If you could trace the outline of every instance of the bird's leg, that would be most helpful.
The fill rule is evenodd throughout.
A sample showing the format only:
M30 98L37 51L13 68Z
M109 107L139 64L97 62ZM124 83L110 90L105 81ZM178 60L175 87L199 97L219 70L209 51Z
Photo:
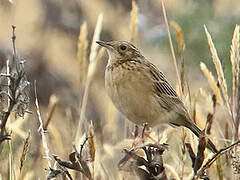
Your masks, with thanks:
M132 143L132 148L135 148L136 147L138 143L137 144L137 139L139 135L139 129L137 125L135 125L135 129L133 134L134 138L133 145Z
M134 148L138 146L136 145L143 144L145 143L145 138L147 137L151 139L152 140L154 139L152 138L151 138L149 134L150 134L150 128L149 128L147 123L145 123L144 122L142 131L143 132L139 133L139 127L137 125L135 126L134 137L134 141L132 147Z
M144 143L145 136L146 137L150 139L150 140L156 143L158 142L153 138L150 136L151 131L151 127L148 126L148 123L144 123L143 125L142 138L142 143Z
M139 129L137 125L135 125L134 136L135 140L138 136L139 134Z
M143 128L141 136L142 143L144 143L144 140L145 136L149 136L150 131L147 130L149 130L148 123L144 123L143 126Z

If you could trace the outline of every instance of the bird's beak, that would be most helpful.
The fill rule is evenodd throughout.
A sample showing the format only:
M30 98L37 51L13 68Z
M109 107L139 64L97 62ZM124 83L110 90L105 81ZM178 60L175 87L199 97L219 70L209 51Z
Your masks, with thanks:
M103 41L96 41L97 45L98 43L99 45L104 47L108 49L113 49L113 46L111 42Z

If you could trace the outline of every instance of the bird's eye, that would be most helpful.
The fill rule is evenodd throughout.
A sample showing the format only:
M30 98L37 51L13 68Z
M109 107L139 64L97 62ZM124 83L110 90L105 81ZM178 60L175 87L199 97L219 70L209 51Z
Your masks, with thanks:
M123 45L121 45L120 48L121 51L125 51L127 48L127 46Z

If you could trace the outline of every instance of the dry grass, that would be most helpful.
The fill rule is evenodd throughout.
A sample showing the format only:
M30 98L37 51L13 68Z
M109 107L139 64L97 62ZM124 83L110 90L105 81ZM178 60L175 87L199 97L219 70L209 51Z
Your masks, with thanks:
M232 95L228 89L221 62L206 26L205 30L217 76L202 61L199 66L207 80L203 79L198 85L197 90L208 83L212 91L205 89L190 92L193 88L191 84L193 80L186 80L187 74L182 63L184 58L183 53L187 51L187 34L183 37L185 27L180 27L176 22L171 24L175 33L181 62L175 56L174 49L171 37L166 10L162 0L163 15L169 40L175 71L171 71L177 81L182 99L192 108L194 113L193 118L198 124L205 128L204 135L199 140L185 129L167 127L152 129L140 127L136 129L118 113L106 95L103 84L103 78L104 64L107 58L104 48L100 49L95 41L103 38L99 37L118 39L129 40L134 43L144 42L142 30L138 27L144 27L141 20L142 16L141 7L134 0L130 5L131 9L127 10L125 4L105 1L78 1L76 5L86 18L77 27L79 33L67 40L68 34L64 32L62 36L55 39L54 33L62 33L48 29L45 33L39 35L43 40L52 39L56 52L51 57L57 56L56 70L63 64L63 73L72 72L68 77L75 84L64 94L59 93L56 88L50 97L48 107L41 104L36 97L35 107L32 107L33 114L27 114L24 119L20 118L15 119L12 112L6 125L6 129L8 133L0 146L0 161L9 168L0 168L0 179L44 179L48 178L65 179L126 179L157 179L156 175L165 179L198 179L203 176L213 179L234 179L234 173L239 173L239 146L230 146L232 141L238 141L239 111L239 26L235 26L231 48L230 59L232 66ZM220 152L214 155L210 153L205 149L208 138L214 139ZM10 83L8 64L2 73L5 73L6 83ZM68 99L67 95L76 91L77 92L69 102L61 99ZM143 51L150 52L151 47L143 43ZM15 49L16 53L25 44L19 40L21 46ZM184 93L184 87L187 83L188 93ZM168 62L158 61L153 62L163 64ZM37 85L35 95L39 94ZM234 133L227 127L233 127ZM115 26L119 20L120 27ZM38 36L28 34L33 38ZM31 138L29 133L28 129L31 129ZM143 136L145 130L148 135ZM168 1L165 7L169 7ZM74 117L75 108L77 112ZM112 36L108 37L111 31ZM16 9L20 9L16 4ZM43 42L39 41L39 46ZM68 54L64 51L68 49ZM176 65L181 63L181 67ZM219 123L221 128L217 128ZM133 148L133 144L138 146Z
M220 90L218 86L217 87L217 82L216 82L214 77L210 71L208 69L206 65L202 62L200 63L200 67L202 71L207 79L210 86L213 92L216 96L216 100L218 104L219 103L221 105L223 105L223 102Z
M225 102L227 106L228 110L230 114L231 115L232 115L232 111L229 103L229 99L228 95L227 84L225 79L221 62L219 58L215 47L210 34L209 33L205 25L204 27L207 38L211 53L213 62L214 63L217 74L218 80L219 83L222 91Z
M234 98L232 99L234 107L235 110L236 108L236 103L238 91L239 75L239 56L239 47L240 49L239 40L239 25L236 25L233 36L232 41L231 49L230 54L230 58L232 66L232 76L233 74L232 81L232 95Z
M89 62L87 58L88 41L87 38L88 33L87 28L87 23L85 22L81 25L80 32L78 40L78 45L77 58L79 62L79 75L80 83L83 87L84 86L86 79L88 67Z
M89 57L89 64L87 72L86 82L85 87L83 98L81 105L80 117L77 131L75 141L76 142L78 146L77 147L80 145L77 139L81 139L80 138L82 134L81 131L84 121L86 109L88 96L90 83L91 83L93 76L95 73L97 66L95 65L99 64L97 62L97 55L99 46L96 43L97 40L99 40L100 35L102 27L103 16L101 13L98 17L97 23L95 29L94 36L93 34L93 39L91 47L91 49Z
M35 99L36 111L38 118L40 126L39 127L38 131L39 131L41 135L43 148L45 153L44 155L44 159L46 159L48 164L48 167L51 167L52 166L51 163L50 151L48 145L47 139L45 133L44 126L40 111L40 108L37 96L37 88L36 81L34 85Z
M179 95L181 99L183 94L182 89L182 84L181 79L179 74L179 70L177 65L177 61L176 59L174 50L171 36L170 32L169 25L166 12L165 8L164 1L162 0L162 7L164 19L167 31L169 42L171 52L173 60L174 65L176 72L178 81L179 91L180 89L179 93L180 91Z
M138 7L135 1L133 0L132 3L131 19L130 22L130 33L131 31L130 42L131 42L135 44L137 43L138 37L138 26L137 28L138 24Z

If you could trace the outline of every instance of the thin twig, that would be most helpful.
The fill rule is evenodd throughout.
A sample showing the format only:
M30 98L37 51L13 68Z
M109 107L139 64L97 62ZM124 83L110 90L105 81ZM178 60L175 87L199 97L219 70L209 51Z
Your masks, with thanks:
M58 103L58 98L54 95L53 94L50 98L49 107L50 111L48 115L46 123L44 123L44 130L46 131L50 122L52 119L54 113L56 109L56 107Z
M43 121L41 117L39 105L37 96L36 81L35 79L34 83L34 87L35 99L36 110L38 118L40 124L39 129L40 134L41 132L43 147L45 151L45 156L48 161L48 166L51 167L51 159L49 154L49 150L46 137L44 132L45 132L44 130Z
M16 53L16 47L15 43L16 39L15 30L16 30L16 26L12 25L12 40L13 48L13 52L14 58L15 58L17 54Z
M240 140L231 145L218 151L215 155L214 153L214 156L206 162L206 163L198 172L195 177L195 179L199 178L202 174L203 176L204 171L208 168L222 155L226 152L230 150L231 148L240 143Z

